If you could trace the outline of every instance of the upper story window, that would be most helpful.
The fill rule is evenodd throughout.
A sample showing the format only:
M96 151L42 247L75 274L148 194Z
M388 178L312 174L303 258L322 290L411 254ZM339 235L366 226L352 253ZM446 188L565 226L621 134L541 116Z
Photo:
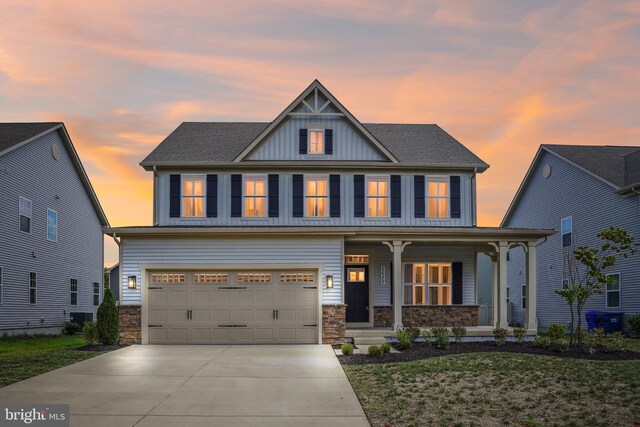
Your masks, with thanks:
M310 129L308 133L308 154L324 154L325 150L324 149L324 130L316 130Z
M561 229L562 247L570 247L573 245L572 238L572 216L561 219Z
M326 176L324 177L305 176L305 197L306 217L327 217L328 215L327 203L328 197L328 180Z
M367 208L367 217L389 217L389 177L379 177L367 176L366 194Z
M431 218L449 218L449 182L447 178L427 178L427 192L426 196L427 204L427 216Z
M37 304L37 273L33 272L30 272L29 277L29 304L33 305Z
M243 196L244 202L244 217L266 217L267 185L267 177L263 175L261 176L244 176L244 192Z
M70 279L70 305L77 305L78 301L78 283L77 279Z
M19 230L28 233L32 232L31 231L32 201L23 197L19 197Z
M205 175L182 175L182 217L204 217L205 193Z
M47 240L55 242L57 241L57 224L58 226L57 217L57 212L47 208Z

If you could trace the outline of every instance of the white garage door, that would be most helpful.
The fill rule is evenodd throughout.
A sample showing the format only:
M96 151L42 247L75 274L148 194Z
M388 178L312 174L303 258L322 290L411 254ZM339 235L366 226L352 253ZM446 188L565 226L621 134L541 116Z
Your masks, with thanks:
M148 343L186 343L205 344L224 343L318 343L318 294L317 275L315 271L279 271L155 271L149 273L148 297Z

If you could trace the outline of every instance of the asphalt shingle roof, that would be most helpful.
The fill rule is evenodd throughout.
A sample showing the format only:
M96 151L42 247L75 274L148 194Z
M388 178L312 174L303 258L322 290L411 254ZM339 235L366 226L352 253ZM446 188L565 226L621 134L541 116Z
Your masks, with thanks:
M553 145L547 144L542 146L563 157L611 183L619 187L622 187L636 183L640 180L640 147L636 146L597 146L575 145Z
M57 122L33 122L29 123L0 123L0 153L22 142L48 130L60 124Z
M179 126L142 161L143 165L167 162L230 162L262 132L270 124L266 122L185 122ZM435 124L369 124L362 124L402 163L413 163L488 167L488 165L455 139Z

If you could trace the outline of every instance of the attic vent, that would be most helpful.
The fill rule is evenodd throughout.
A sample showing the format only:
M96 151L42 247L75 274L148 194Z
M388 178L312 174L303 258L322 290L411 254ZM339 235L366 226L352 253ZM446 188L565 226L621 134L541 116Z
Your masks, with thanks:
M548 164L546 164L543 169L542 173L544 178L546 179L550 177L551 173L551 166Z
M60 156L60 149L58 145L57 144L53 144L51 148L53 158L56 160L59 160Z

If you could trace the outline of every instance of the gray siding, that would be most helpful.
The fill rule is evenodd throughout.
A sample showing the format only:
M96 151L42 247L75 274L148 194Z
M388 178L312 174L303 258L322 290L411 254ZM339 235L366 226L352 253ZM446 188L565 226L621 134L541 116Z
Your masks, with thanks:
M117 266L113 267L109 272L109 286L115 300L117 303L120 299L120 268L118 264Z
M247 160L346 160L369 161L387 161L371 144L362 137L344 117L332 117L302 116L288 118L280 127L249 156ZM333 155L299 155L299 129L311 129L333 129Z
M192 264L207 265L214 269L216 265L235 266L239 268L249 268L257 264L290 264L321 265L320 277L324 288L323 276L331 274L334 278L334 287L331 289L323 288L323 302L329 304L342 302L342 239L261 240L255 239L250 240L182 239L139 239L127 238L122 240L121 279L121 305L136 305L141 303L141 289L130 290L127 286L127 276L138 275L138 283L141 283L141 264L167 265L172 264Z
M391 226L472 226L472 182L471 175L451 174L461 176L461 218L430 219L414 217L414 181L413 174L402 175L402 218L371 219L354 217L353 200L353 174L342 174L341 185L341 218L310 219L292 217L292 173L280 174L279 218L246 219L242 218L231 218L230 205L231 196L230 192L231 184L230 174L218 174L218 218L169 218L169 172L159 173L158 184L158 224L162 226L173 226L188 225L217 226L221 225L236 226ZM323 171L318 174L339 173L335 171ZM434 174L427 176L448 176L449 174ZM216 173L215 170L201 173Z
M0 264L4 272L4 302L0 307L0 330L62 327L63 323L69 319L69 312L96 312L93 303L93 282L98 282L102 290L103 272L103 243L102 226L78 175L58 134L53 132L0 157L0 253ZM31 234L19 231L19 195L32 200L32 223ZM58 242L52 242L47 240L47 207L58 212ZM29 305L29 275L32 271L37 273L37 305ZM78 306L70 306L70 278L78 279ZM55 142L60 148L61 156L58 161L54 160L50 149Z
M616 194L613 188L587 173L576 168L551 154L543 152L540 160L532 171L532 177L507 226L512 227L549 228L559 230L561 218L573 216L573 236L577 245L595 245L600 242L595 235L603 229L612 226L624 228L640 240L640 202L638 196L624 197ZM538 316L540 328L545 329L553 322L568 322L570 318L566 303L552 291L561 288L563 273L563 259L560 233L548 238L547 242L538 248ZM640 312L640 253L627 259L619 259L611 273L621 272L621 308L605 308L605 295L593 296L586 305L587 310L595 309L631 313ZM511 251L508 280L511 287L511 297L514 302L513 320L522 323L524 314L520 308L521 286L525 282L526 274L523 250L517 249ZM553 168L549 179L542 178L542 169L547 163Z

